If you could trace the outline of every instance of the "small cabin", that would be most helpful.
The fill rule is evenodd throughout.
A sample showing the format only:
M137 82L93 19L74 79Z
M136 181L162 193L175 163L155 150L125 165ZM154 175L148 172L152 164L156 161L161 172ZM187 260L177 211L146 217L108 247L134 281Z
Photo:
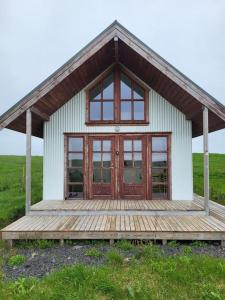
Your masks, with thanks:
M87 217L102 216L102 223L110 234L106 235L94 233L90 236L97 238L135 237L135 234L121 235L128 227L130 233L133 224L135 233L143 226L130 217L139 216L154 218L158 215L172 217L178 222L175 232L182 226L178 216L183 215L194 218L193 216L210 217L208 153L208 133L225 128L225 107L166 61L116 21L105 30L54 73L0 117L0 128L6 128L27 134L26 173L26 217L34 224L36 215L59 217L77 216L81 218L86 232L91 232L91 222ZM43 201L33 206L31 200L31 136L43 138L44 145L43 166ZM193 191L192 148L192 137L204 136L204 199L197 203ZM3 229L2 235L5 239L22 238L34 238L31 232L36 230L20 229L24 234L16 234L12 228ZM111 221L107 221L108 217L119 216L121 225L121 215L130 225L124 230L120 229L110 231ZM77 235L73 232L65 237L61 233L44 235L45 229L39 237L58 238L91 238L84 234ZM153 231L145 227L151 222L142 220L147 238L156 237L156 226ZM166 222L173 222L169 219L164 219L161 224L161 232ZM223 229L216 239L224 240ZM59 222L65 227L66 221L61 218ZM190 228L194 221L190 218ZM179 237L185 239L185 233Z

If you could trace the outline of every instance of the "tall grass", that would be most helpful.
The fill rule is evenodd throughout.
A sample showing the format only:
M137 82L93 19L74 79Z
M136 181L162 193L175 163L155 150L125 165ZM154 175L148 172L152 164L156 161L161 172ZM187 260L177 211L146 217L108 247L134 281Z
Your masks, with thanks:
M25 200L25 156L0 156L0 228L8 224L24 214ZM32 159L32 202L35 203L42 199L42 157L37 157L33 156Z

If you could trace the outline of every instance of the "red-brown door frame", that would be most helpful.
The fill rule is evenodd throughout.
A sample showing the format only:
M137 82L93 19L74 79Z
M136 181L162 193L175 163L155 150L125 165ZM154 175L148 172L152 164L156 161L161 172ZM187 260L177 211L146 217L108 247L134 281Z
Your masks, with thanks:
M89 141L90 137L104 137L106 138L111 136L115 138L115 153L121 150L119 140L121 136L136 136L134 137L143 136L146 141L146 155L145 153L146 161L146 184L145 199L150 200L152 199L151 178L151 137L158 136L163 136L167 137L168 168L168 200L170 200L172 192L171 183L171 132L157 132L159 133L141 132L135 133L129 132L131 133L119 133L115 134L109 133L65 133L64 136L64 196L67 200L67 169L68 151L67 153L68 145L68 137L77 137L81 136L84 137L84 168L85 172L84 177L84 199L91 199L91 187L92 181L90 177L90 169L89 165L90 157ZM121 191L120 190L119 178L120 166L119 159L115 159L114 168L114 199L119 199Z

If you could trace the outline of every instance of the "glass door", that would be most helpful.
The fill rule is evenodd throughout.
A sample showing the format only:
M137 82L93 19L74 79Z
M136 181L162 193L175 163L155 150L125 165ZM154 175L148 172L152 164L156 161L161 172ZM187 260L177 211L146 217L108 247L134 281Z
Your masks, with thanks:
M115 154L114 137L90 137L89 142L89 167L90 181L89 179L90 185L90 199L114 199L115 187L115 176L114 172L115 172L114 168L115 162Z
M119 191L121 199L146 199L146 138L145 136L140 136L140 137L129 135L131 136L120 136L120 164L119 173L120 181L119 179L120 187Z

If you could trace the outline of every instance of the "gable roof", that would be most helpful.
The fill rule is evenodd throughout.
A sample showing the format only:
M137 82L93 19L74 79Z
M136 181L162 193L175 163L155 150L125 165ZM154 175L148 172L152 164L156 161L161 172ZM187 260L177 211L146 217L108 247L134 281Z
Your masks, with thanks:
M129 69L142 80L186 115L186 118L192 121L192 137L202 135L202 105L208 107L209 111L209 132L225 128L225 107L219 102L156 53L120 24L115 21L87 45L55 72L0 117L0 128L7 128L21 132L26 132L26 117L25 113L28 108L32 108L33 112L32 129L33 136L43 137L43 124L45 120L81 90L106 69L115 62L119 62Z

